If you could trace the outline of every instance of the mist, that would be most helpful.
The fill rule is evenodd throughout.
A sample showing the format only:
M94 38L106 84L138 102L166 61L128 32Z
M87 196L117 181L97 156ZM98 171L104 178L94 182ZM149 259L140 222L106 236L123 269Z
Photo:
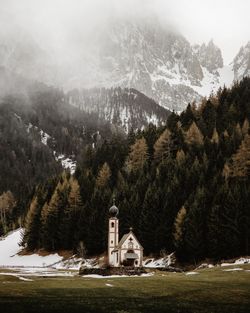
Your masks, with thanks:
M25 71L32 74L34 79L42 79L46 76L46 82L62 84L65 77L72 76L70 86L74 85L74 77L82 74L87 75L92 70L83 62L93 55L93 51L98 49L101 38L100 34L111 21L122 20L157 19L163 28L180 33L184 36L193 44L207 42L213 38L215 43L221 49L225 64L230 63L239 50L250 38L250 31L248 13L250 9L250 3L246 0L237 1L233 0L208 1L188 0L169 1L159 0L67 0L0 0L0 35L1 43L11 42L22 46L24 51L29 46L30 55L20 56L20 63L25 56L30 65ZM17 68L19 64L11 64L13 71ZM1 60L3 64L9 60ZM46 64L45 68L42 64Z

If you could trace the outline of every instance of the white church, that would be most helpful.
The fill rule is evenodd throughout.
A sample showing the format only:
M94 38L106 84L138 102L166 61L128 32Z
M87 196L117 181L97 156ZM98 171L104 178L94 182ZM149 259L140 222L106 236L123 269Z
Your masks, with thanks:
M108 262L110 266L115 267L125 266L138 267L142 267L143 255L143 248L138 240L134 234L131 227L129 233L123 235L122 239L119 242L119 221L117 217L119 211L117 207L113 203L113 205L109 210L110 217L109 220L108 246Z

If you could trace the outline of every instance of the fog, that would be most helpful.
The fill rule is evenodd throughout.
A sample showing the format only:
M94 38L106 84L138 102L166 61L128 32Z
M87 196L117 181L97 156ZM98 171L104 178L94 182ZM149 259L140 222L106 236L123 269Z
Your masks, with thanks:
M0 41L17 41L28 44L30 37L44 51L44 55L40 52L37 62L42 63L44 58L49 58L49 64L64 65L66 71L73 71L78 66L77 58L84 58L85 53L91 53L90 43L98 32L103 29L108 22L113 19L126 19L157 18L165 28L178 31L182 34L193 44L207 42L213 38L216 45L221 48L225 64L231 63L241 46L246 44L250 39L249 15L250 9L250 0L206 0L202 1L196 0L0 0Z

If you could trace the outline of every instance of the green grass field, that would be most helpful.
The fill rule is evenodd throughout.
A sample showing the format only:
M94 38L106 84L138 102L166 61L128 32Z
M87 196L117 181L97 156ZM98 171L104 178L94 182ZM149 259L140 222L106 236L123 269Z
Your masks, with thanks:
M158 272L150 277L110 278L100 279L84 277L28 277L34 281L22 281L17 277L0 274L0 313L14 312L19 313L38 312L107 312L132 313L147 312L151 313L158 312L178 313L201 312L210 313L214 312L233 313L250 312L250 265L243 265L241 271L222 271L222 268L200 270L198 275L187 275L180 273L174 273ZM0 270L2 274L5 270Z

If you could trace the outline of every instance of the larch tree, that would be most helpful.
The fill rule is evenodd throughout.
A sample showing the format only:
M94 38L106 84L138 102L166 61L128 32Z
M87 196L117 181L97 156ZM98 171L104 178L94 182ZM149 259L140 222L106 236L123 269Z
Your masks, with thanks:
M244 120L244 122L242 126L242 133L244 137L247 133L248 135L249 129L249 122L247 118Z
M186 142L189 144L193 144L202 145L203 143L203 136L201 132L195 122L193 122L188 130L186 134Z
M175 246L178 248L180 246L183 239L183 230L186 214L187 212L185 207L183 206L182 206L177 215L175 220L174 227L174 231L173 235L175 243Z
M250 173L250 135L246 134L238 150L232 157L232 162L229 167L230 169L230 176L235 177L249 177Z
M111 171L109 165L105 162L101 168L98 174L98 176L96 182L96 186L100 188L103 188L107 186L109 182L111 175Z
M7 217L8 213L10 213L15 206L16 205L16 201L11 191L6 191L8 192L4 192L0 197L0 222L1 222L4 233L7 231Z
M126 161L126 168L128 172L136 171L142 169L148 157L148 149L146 141L144 137L140 139L137 139L135 143L130 147L130 152L128 157Z
M37 197L34 197L31 202L25 221L25 230L22 242L23 245L26 245L27 249L32 251L38 247L38 243L40 230L40 219L41 207L39 206Z
M213 133L211 140L212 143L217 144L219 143L219 136L217 131L216 128L214 128Z
M158 162L162 161L165 158L169 155L170 151L171 136L171 132L167 129L165 129L164 132L163 132L155 143L154 146L154 159Z

